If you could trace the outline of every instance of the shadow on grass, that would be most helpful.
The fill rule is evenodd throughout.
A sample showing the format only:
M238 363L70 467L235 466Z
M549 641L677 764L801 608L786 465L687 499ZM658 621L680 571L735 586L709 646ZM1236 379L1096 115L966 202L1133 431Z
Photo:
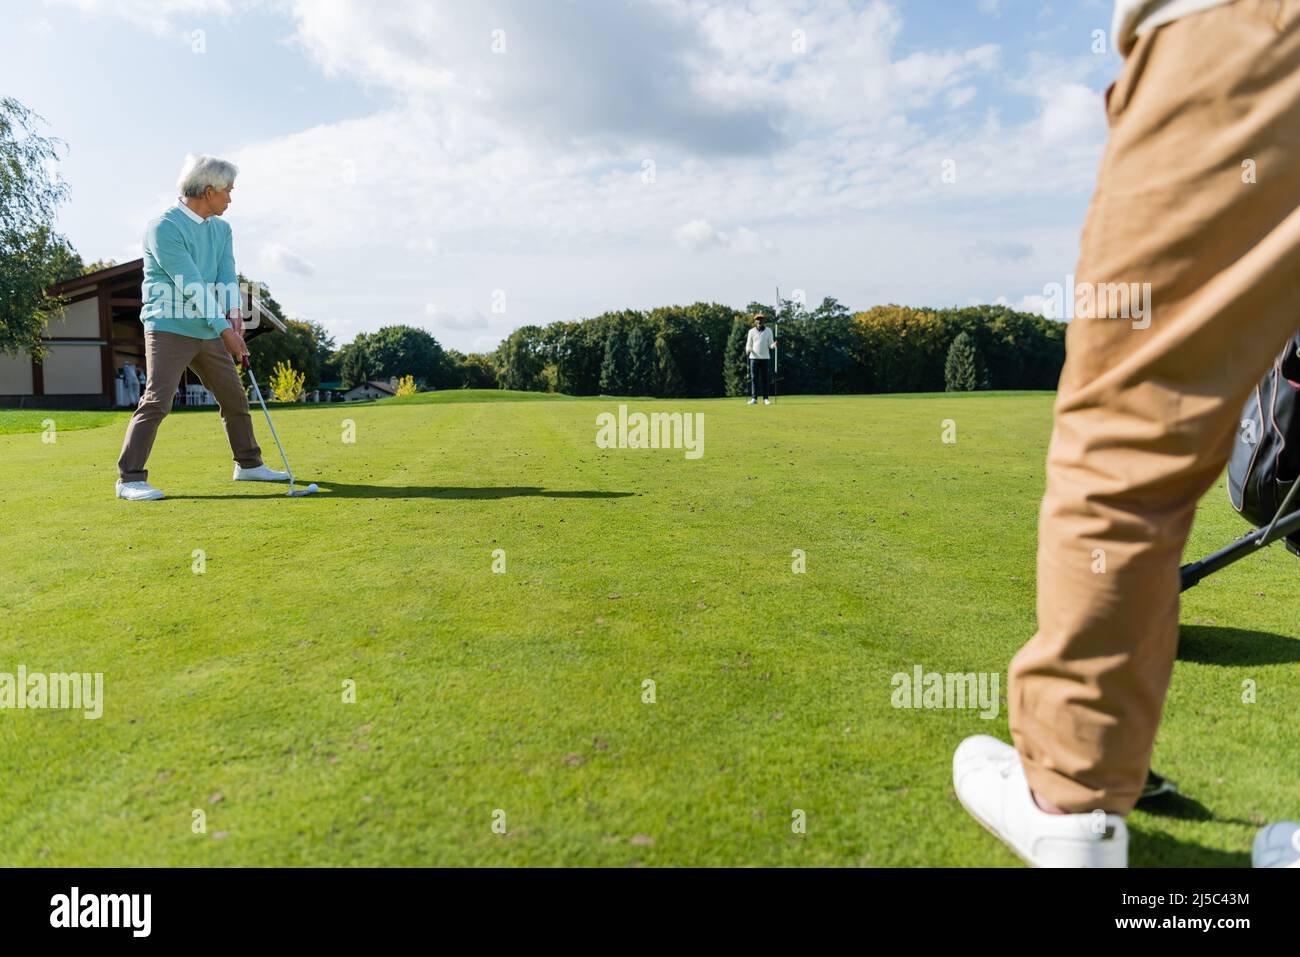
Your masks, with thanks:
M1129 861L1130 867L1191 867L1195 868L1218 867L1222 868L1251 867L1251 857L1249 851L1227 851L1179 840L1163 833L1144 830L1139 827L1130 829Z
M493 500L520 497L533 497L567 499L609 499L635 496L634 492L583 490L550 490L540 487L516 486L491 487L427 486L399 486L369 485L319 481L319 496L326 498L384 498L407 499L480 500ZM221 495L187 495L169 496L170 500L203 499L239 499L284 497L288 487L282 483L274 483L276 493L266 496L225 494ZM300 481L298 487L304 487L308 482Z
M1259 825L1249 820L1219 816L1194 798L1182 793L1173 793L1144 801L1139 808L1141 812L1152 816L1192 822L1209 822L1253 828Z
M1221 666L1260 665L1300 662L1300 640L1282 635L1222 626L1182 625L1180 629L1177 660Z

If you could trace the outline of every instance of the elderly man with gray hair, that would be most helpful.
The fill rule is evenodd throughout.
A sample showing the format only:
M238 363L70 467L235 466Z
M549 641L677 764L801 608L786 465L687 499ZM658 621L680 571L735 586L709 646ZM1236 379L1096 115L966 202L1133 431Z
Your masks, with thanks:
M144 328L147 371L147 387L129 423L118 464L117 497L131 501L160 500L164 493L148 484L147 462L161 421L167 415L186 367L191 368L216 399L235 462L234 481L286 481L290 475L266 467L254 435L247 397L235 365L249 356L243 337L242 299L235 267L231 227L220 219L229 206L237 168L231 163L206 155L187 155L178 184L178 203L148 224L144 239L144 274L141 317Z

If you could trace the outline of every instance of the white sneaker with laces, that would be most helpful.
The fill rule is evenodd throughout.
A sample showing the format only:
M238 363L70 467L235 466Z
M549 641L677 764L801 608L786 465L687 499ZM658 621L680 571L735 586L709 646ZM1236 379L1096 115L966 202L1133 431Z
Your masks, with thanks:
M264 464L255 468L247 469L236 464L233 476L233 481L260 481L267 482L288 481L290 477L288 472L273 470Z
M771 404L769 399L765 398L763 401L764 406L765 405L769 405Z
M124 483L119 479L116 483L116 498L132 501L138 501L159 500L165 497L162 491L154 488L146 481L139 481Z
M755 398L751 398L747 403L749 405L756 405L757 401Z
M980 823L1030 865L1042 867L1127 868L1128 831L1123 817L1099 810L1089 813L1051 814L1040 809L1032 796L1018 752L1010 745L986 734L966 738L956 749L953 759L953 784L960 803Z

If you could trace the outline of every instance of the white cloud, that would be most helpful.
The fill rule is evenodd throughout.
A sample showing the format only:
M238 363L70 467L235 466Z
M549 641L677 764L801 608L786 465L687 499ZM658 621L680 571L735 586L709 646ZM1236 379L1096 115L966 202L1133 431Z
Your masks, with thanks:
M488 319L479 309L472 306L448 309L431 302L425 304L425 314L435 334L444 331L462 331L485 330L491 325Z
M435 237L429 236L422 237L413 237L405 241L403 245L403 249L420 253L430 256L435 255L439 252L440 247Z
M307 260L286 246L276 243L272 243L262 248L261 259L266 267L272 270L285 271L300 276L308 277L315 274L315 267Z
M681 248L690 252L699 252L711 249L724 249L738 253L768 252L773 249L772 244L761 239L757 233L743 226L739 226L729 231L718 231L705 219L695 219L678 227L673 234L674 240Z
M1042 107L1041 130L1045 145L1071 144L1096 142L1099 135L1105 135L1104 103L1102 95L1081 84L1071 83L1043 90L1039 95Z
M348 73L408 100L486 115L552 146L580 142L599 146L634 141L675 144L695 152L728 154L766 151L776 147L781 104L770 101L741 104L699 82L701 65L715 55L684 9L675 3L651 2L614 4L592 1L547 5L529 0L498 0L492 3L430 3L425 0L389 0L382 4L361 4L335 0L300 0L294 7L297 23L295 39L328 74Z
M990 259L1000 261L1022 261L1027 260L1033 256L1034 250L1032 244L1015 240L997 241L985 237L975 242L963 246L963 252L971 259Z
M699 251L713 246L718 243L717 233L707 221L702 219L696 219L680 226L674 232L674 239L681 247L689 251Z
M69 6L93 16L112 15L117 16L141 28L159 35L202 27L204 18L214 17L227 18L240 11L261 7L284 7L284 0L45 0L47 4Z
M978 93L977 87L966 85L965 86L957 87L949 91L947 95L947 102L950 109L958 109L972 101Z
M779 251L782 269L810 271L889 294L900 285L960 300L994 262L1017 264L1017 250L961 254L981 229L981 208L1077 195L1091 186L1106 130L1099 96L1088 87L1098 59L1023 54L1010 69L1000 44L899 50L906 7L877 0L715 2L711 0L578 0L558 6L523 0L477 2L298 0L280 3L296 43L323 73L382 91L385 109L284 133L238 150L237 249L261 249L277 297L344 336L391 322L430 322L441 340L470 349L524 322L543 322L637 304L720 296L716 252L731 253L727 273L740 278L752 255ZM178 29L198 15L238 16L252 0L58 0ZM1007 123L992 94L1027 97L1033 114ZM957 162L958 182L945 186L937 173L947 158ZM491 313L494 289L508 291L509 312ZM921 243L920 222L948 222ZM949 110L935 123L917 111L936 105ZM504 30L505 53L493 53L493 30ZM645 159L656 162L654 183L641 179ZM876 243L876 261L863 260L866 244ZM941 280L937 253L949 257Z
M964 83L973 73L990 72L996 69L1001 53L999 46L988 44L967 51L919 52L911 54L893 65L893 75L911 103L924 106L937 92Z

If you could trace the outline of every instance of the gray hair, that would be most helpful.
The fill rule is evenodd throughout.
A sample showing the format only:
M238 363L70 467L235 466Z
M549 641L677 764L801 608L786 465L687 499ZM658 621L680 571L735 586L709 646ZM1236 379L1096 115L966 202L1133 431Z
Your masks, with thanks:
M218 190L224 190L233 183L238 173L238 168L230 162L211 156L200 154L187 154L177 184L180 196L195 198L202 196L208 186Z

